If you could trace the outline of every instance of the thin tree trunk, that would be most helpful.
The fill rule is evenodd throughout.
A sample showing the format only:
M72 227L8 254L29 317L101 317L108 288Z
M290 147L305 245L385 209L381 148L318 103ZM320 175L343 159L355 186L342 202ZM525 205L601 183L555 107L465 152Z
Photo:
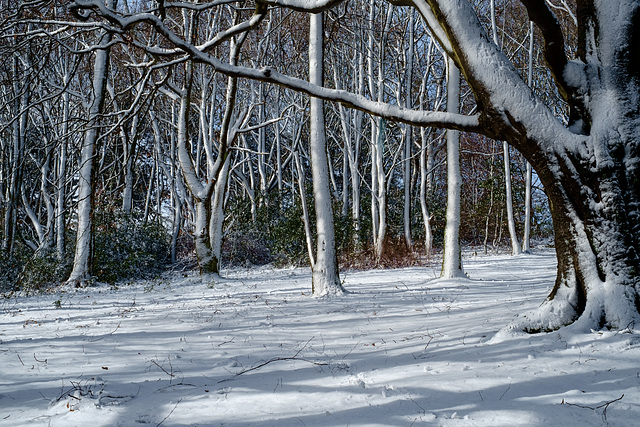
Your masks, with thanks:
M489 188L490 194L489 207L486 215L485 224L484 252L486 255L488 251L489 227L490 221L492 214L494 206L494 184L493 180L494 174L494 164L495 148L495 144L492 140L491 147L492 145L492 152L490 164L489 174L490 190Z
M88 129L85 134L81 150L80 165L78 180L77 233L73 268L68 280L70 282L83 282L89 279L91 272L93 233L93 223L92 218L93 214L94 190L93 181L96 146L99 133L98 122L102 111L105 94L108 73L109 53L109 47L96 50L93 70L94 74L92 83L93 97L89 113ZM105 32L100 39L100 45L107 45L111 40L111 33ZM108 0L108 7L113 7L113 0Z
M512 191L512 187L510 167L510 163L509 146L507 142L503 140L503 152L505 176L505 183L507 219L509 233L511 238L512 254L513 256L520 254L521 250L516 231L513 212ZM495 11L495 0L491 0L490 2L492 34L494 43L499 47Z
M428 191L428 178L429 170L427 166L428 151L432 144L428 140L427 132L424 128L420 129L421 135L420 173L420 203L425 232L425 254L428 260L432 254L433 239L431 223L431 215L428 208L428 201L427 197Z
M532 207L531 193L532 191L532 165L526 160L525 192L525 214L524 233L522 247L523 252L527 253L530 252L530 242ZM528 75L528 83L531 87L533 76L533 61L534 39L534 26L533 22L530 22L529 37L529 52Z
M314 296L322 296L332 294L342 294L343 290L339 278L333 216L328 169L328 160L326 152L326 143L323 100L312 97L310 101L310 144L311 164L316 214L316 223L317 239L315 263L312 273L312 291ZM309 59L309 81L322 87L323 81L323 40L324 34L323 13L310 14Z
M521 247L517 236L513 211L512 192L512 188L510 168L510 163L509 146L506 141L503 141L503 151L505 174L505 183L506 201L505 199L507 214L507 223L511 241L512 251L512 255L519 255L521 252Z
M531 193L532 187L532 168L531 164L527 160L526 165L525 188L525 213L524 234L523 238L522 251L526 253L530 252L531 217L532 215L532 197Z
M403 135L404 139L403 162L404 205L403 214L405 244L410 252L414 251L411 233L411 168L412 148L413 144L412 139L412 126L405 125ZM410 18L409 19L408 48L406 51L405 67L406 65L406 96L405 107L409 109L412 108L411 91L412 93L413 65L414 29L414 10L409 11Z
M443 265L441 274L442 278L453 278L464 277L461 254L460 237L460 217L461 179L459 149L459 131L447 130L447 196L446 219L444 248ZM453 60L448 59L447 104L447 112L458 113L460 108L460 73Z
M294 157L298 178L298 184L301 203L303 213L303 217L302 217L305 230L305 235L308 254L312 271L315 267L315 260L313 238L311 231L311 227L306 196L306 191L304 182L305 180L305 174L299 157L298 152L294 152Z
M65 232L66 230L66 171L67 157L68 137L69 103L70 101L68 92L64 92L62 100L63 104L62 131L63 138L60 142L60 149L58 157L57 180L56 228L56 249L57 257L59 262L63 262L66 252ZM69 77L65 76L65 80Z

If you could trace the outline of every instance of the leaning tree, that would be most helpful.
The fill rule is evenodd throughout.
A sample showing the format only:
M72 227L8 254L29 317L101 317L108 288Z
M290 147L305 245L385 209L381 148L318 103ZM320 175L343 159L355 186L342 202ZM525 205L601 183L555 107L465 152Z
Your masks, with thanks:
M514 63L493 43L470 0L391 0L397 6L416 7L444 50L458 67L473 92L477 105L474 114L467 115L434 111L418 111L373 101L360 95L322 87L281 74L271 67L249 68L225 63L206 49L206 45L196 46L177 36L166 23L151 10L144 13L126 14L107 8L102 0L75 0L74 6L80 15L88 17L94 12L120 32L141 25L150 25L172 44L194 60L209 64L218 72L278 84L327 100L339 102L388 119L420 126L433 126L479 133L508 143L519 150L535 169L547 192L554 222L558 269L555 286L544 304L535 312L520 317L511 327L532 332L550 330L571 324L584 329L605 326L619 328L633 327L640 318L640 185L638 144L640 136L640 0L576 0L577 34L576 58L568 58L563 30L546 0L520 0L543 39L543 51L549 73L569 109L569 122L559 118L541 96L532 91ZM256 0L256 10L262 11L265 7L285 7L300 11L317 12L334 7L343 0ZM164 8L215 7L221 0L205 4L181 3L163 3Z

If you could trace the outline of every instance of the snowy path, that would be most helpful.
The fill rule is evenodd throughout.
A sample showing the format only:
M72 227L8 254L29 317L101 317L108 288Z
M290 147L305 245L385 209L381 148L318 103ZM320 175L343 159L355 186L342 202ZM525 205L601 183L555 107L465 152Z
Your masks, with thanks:
M305 269L231 271L229 279L211 288L194 276L123 285L117 290L101 287L52 295L0 300L0 426L40 425L63 426L399 426L422 425L465 426L635 425L640 419L640 332L596 332L586 335L569 335L564 331L540 336L520 336L490 341L497 331L517 315L540 304L549 292L555 276L555 259L551 251L514 258L501 256L472 257L464 261L471 280L440 281L431 267L343 273L348 295L326 301L309 297L310 275Z

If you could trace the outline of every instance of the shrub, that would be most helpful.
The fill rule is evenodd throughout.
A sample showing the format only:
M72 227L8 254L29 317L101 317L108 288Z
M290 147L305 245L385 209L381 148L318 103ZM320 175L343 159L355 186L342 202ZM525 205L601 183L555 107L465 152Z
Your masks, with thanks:
M235 231L229 234L225 237L221 253L224 265L229 266L240 266L263 265L267 264L273 261L270 251L261 234L255 230L249 230L245 231Z
M66 280L71 272L73 261L73 248L66 253L64 260L59 260L55 250L51 249L35 254L28 259L20 276L18 282L20 289L29 292L39 291L47 287Z
M160 223L145 223L135 219L132 215L116 210L98 212L95 217L96 229L95 233L94 250L93 275L99 281L113 284L117 281L126 278L148 278L159 273L169 260L169 248L167 232Z
M16 250L10 255L3 251L0 251L0 292L2 293L9 292L16 289L18 278L24 267L28 255L22 250Z

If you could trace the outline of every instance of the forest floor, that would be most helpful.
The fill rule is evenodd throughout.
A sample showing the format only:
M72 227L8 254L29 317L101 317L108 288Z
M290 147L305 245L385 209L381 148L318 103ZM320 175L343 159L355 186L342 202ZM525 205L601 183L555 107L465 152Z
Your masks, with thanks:
M14 296L0 300L0 426L307 426L632 426L640 421L640 331L594 331L582 335L565 329L545 335L495 334L517 316L538 306L550 292L555 276L555 257L550 249L516 257L468 255L464 260L469 279L438 280L436 266L342 273L347 295L320 300L310 296L310 275L307 269L242 269L225 271L225 279L212 285L193 273L174 273L158 280L80 289L59 289L54 293L32 296Z

